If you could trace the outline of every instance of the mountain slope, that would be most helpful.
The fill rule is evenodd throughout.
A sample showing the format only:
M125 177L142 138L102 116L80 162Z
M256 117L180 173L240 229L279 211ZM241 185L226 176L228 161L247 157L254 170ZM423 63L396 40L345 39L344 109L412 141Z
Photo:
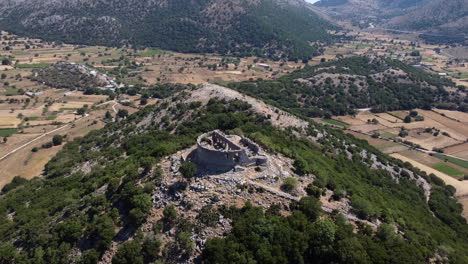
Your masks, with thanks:
M260 97L274 105L307 117L322 116L329 114L336 115L345 115L354 113L357 108L371 108L376 112L406 109L438 107L456 109L467 111L467 104L466 94L462 88L458 89L455 84L446 78L442 78L398 61L379 57L374 58L362 57L351 57L320 64L319 66L307 67L275 80L250 81L230 84L230 87L253 96Z
M292 117L277 109L268 109L269 116L265 116L243 100L256 101L226 88L208 85L196 88L186 86L187 90L147 108L120 122L108 124L105 128L68 144L46 167L44 176L30 181L17 180L4 189L0 199L0 260L5 263L95 263L100 259L109 263L140 263L160 261L166 263L183 263L203 260L207 263L232 263L242 259L263 263L295 263L317 261L321 263L426 263L432 259L449 259L456 264L466 262L467 226L460 214L461 209L453 199L453 188L445 185L435 178L382 154L365 143L341 132L313 123L288 129L280 129L271 125L275 121ZM300 195L289 205L288 199L277 196L263 188L248 186L241 178L236 186L238 174L205 175L195 178L184 178L179 171L181 150L192 148L197 136L214 128L246 136L256 141L271 157L282 158L290 165L282 170L279 177L293 177L299 182L314 182L306 187L309 196ZM266 212L248 203L241 209L230 205L249 200L267 208ZM277 186L279 179L269 179L268 186ZM327 207L334 204L345 205L334 211ZM210 98L197 97L203 94L214 95ZM280 216L284 211L288 217Z
M343 16L365 17L366 16L378 16L385 17L394 16L400 14L418 7L426 3L431 0L392 0L388 1L382 0L322 0L314 4L316 6L332 10Z
M439 0L394 0L390 1L376 0L369 1L365 0L322 0L314 4L319 8L332 13L336 18L340 19L351 20L354 24L366 28L371 24L375 26L387 29L393 29L407 31L417 31L428 34L421 37L430 40L437 40L444 43L444 37L447 42L464 42L468 31L468 0L453 0L449 1ZM455 38L453 34L459 35Z
M387 23L391 27L406 30L429 30L446 34L454 33L464 33L468 32L468 0L454 0L450 1L434 0L429 3L404 15L393 18Z
M220 0L204 0L200 1L172 0L168 1L160 0L127 1L119 0L71 0L63 1L41 0L0 1L0 27L18 34L82 44L123 45L148 46L183 52L216 52L224 54L253 55L276 57L306 58L318 53L317 48L309 45L308 41L329 41L330 37L325 30L331 26L307 8L304 7L305 3L299 0L238 0L234 1Z

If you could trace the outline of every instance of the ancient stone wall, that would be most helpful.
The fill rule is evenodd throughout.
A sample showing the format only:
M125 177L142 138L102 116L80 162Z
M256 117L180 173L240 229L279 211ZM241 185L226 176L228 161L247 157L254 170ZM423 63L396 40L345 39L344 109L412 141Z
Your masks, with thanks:
M219 170L224 170L233 168L238 165L243 166L263 165L267 163L267 158L258 154L260 151L260 147L254 142L247 138L235 136L226 136L220 131L216 130L202 135L197 139L197 148L193 160L196 163L200 166L210 169ZM237 139L236 143L230 139ZM237 144L238 141L241 145Z

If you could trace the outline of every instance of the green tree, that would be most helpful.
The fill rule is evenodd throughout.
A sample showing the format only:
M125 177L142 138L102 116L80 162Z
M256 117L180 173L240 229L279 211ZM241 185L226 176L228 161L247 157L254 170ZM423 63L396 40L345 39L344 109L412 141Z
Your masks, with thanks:
M84 116L86 112L86 110L83 106L81 109L80 107L77 111L77 114L80 115Z
M54 135L52 141L53 145L56 146L61 145L63 141L63 136L59 135Z
M15 261L14 261L17 255L17 251L15 247L11 244L6 242L0 242L0 263L5 264L11 263L15 263Z
M134 240L132 241L128 241L126 242L118 248L117 252L112 259L112 264L143 264L144 262L143 256L142 253L142 248L139 242Z
M156 260L160 251L160 248L162 244L162 242L156 238L152 236L149 236L144 239L142 246L142 252L146 263L147 262L152 262Z
M311 196L301 198L298 204L297 208L307 216L310 221L314 221L319 218L319 217L322 213L322 205L320 201L316 198Z
M117 115L118 117L122 118L126 118L128 115L128 110L124 109L119 109Z
M99 259L100 259L100 255L96 250L92 249L90 250L86 250L83 254L83 256L81 262L83 264L94 264L98 263Z
M407 115L404 119L404 122L407 123L411 123L412 119L411 120L411 116Z
M165 223L171 226L174 224L178 217L177 211L173 205L172 205L165 207L165 209L163 211L163 219Z
M108 120L112 120L112 118L113 118L111 113L108 111L106 111L105 115L105 119Z

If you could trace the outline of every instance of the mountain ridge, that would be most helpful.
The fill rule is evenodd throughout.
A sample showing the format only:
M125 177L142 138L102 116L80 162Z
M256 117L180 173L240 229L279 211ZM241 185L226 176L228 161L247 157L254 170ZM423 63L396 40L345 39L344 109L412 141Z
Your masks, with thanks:
M219 0L187 1L177 0L165 1L161 0L127 1L70 0L65 2L46 0L19 0L0 3L0 26L17 34L26 35L48 39L81 44L120 45L130 45L136 47L154 47L183 52L204 52L237 55L254 55L278 58L285 57L294 59L311 57L320 53L319 47L310 46L310 42L331 40L325 29L334 27L304 6L307 4L298 0L267 0L231 1Z

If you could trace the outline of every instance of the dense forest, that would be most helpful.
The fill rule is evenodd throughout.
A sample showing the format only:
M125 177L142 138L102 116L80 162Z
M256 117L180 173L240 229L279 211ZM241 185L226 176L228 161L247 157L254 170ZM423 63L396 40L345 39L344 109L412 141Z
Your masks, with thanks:
M433 175L429 175L379 152L366 143L336 130L313 123L302 131L293 128L282 130L272 126L268 118L252 111L249 105L241 101L225 101L214 98L205 105L194 103L184 104L189 92L183 91L176 96L162 101L115 123L110 123L104 128L67 144L60 153L46 165L44 176L29 181L17 179L3 188L0 200L0 263L96 263L114 240L123 242L115 230L119 227L126 233L134 234L134 239L121 244L111 263L173 263L181 257L188 258L193 247L190 241L192 234L203 231L207 219L220 215L233 221L232 231L225 236L207 241L205 248L197 261L205 263L426 263L434 259L449 260L453 263L467 263L468 227L466 222L460 215L461 207L453 198L454 188L446 185ZM150 193L161 184L162 173L158 165L162 158L194 144L197 136L215 129L243 134L253 139L269 152L277 152L295 160L294 167L301 174L314 174L316 178L313 184L307 187L308 196L288 206L291 213L288 217L279 215L279 208L273 206L265 211L248 203L242 209L224 205L219 201L213 204L213 210L202 210L194 220L186 218L171 205L164 209L164 217L149 232L138 229L146 220L152 205ZM382 222L376 231L365 224L351 225L339 212L323 213L318 198L326 189L350 198L354 213L361 219ZM432 184L430 200L426 201L423 189L417 186L414 179L421 177ZM175 231L175 241L163 245L158 236L169 228ZM371 168L371 154L382 164L393 168L395 175L381 168ZM146 122L165 112L166 122ZM315 137L318 133L328 135L312 142L308 137ZM183 116L191 117L184 122Z
M265 100L271 104L307 117L315 117L329 115L345 115L355 113L355 109L370 108L375 112L420 108L428 109L435 106L454 110L467 111L467 101L464 87L455 87L454 83L448 79L428 73L399 61L383 58L371 58L359 56L321 63L317 66L307 66L290 74L274 80L267 80L249 81L229 84L229 87L250 95ZM447 91L447 87L452 88L452 92Z
M242 56L252 55L277 59L284 57L292 59L306 59L321 53L320 47L308 43L317 41L328 42L332 40L325 30L335 28L303 5L304 3L279 0L245 1L204 0L198 1L173 0L161 3L163 1L92 1L74 1L54 2L47 0L32 0L24 2L0 3L0 26L16 34L70 43L115 46L130 45L137 48L152 47L182 52L196 52L217 53ZM74 2L69 7L66 2Z

